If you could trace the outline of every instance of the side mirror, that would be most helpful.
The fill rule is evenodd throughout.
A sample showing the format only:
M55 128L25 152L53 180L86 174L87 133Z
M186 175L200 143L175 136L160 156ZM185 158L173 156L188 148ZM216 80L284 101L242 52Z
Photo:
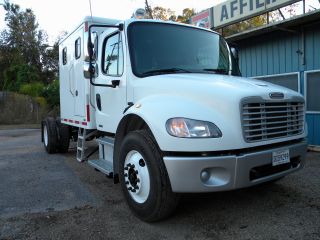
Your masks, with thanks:
M236 60L238 60L239 56L238 51L239 50L234 47L231 47L230 51L231 49L231 52Z
M84 77L89 80L91 75L94 79L95 78L98 76L98 68L97 64L92 64L91 67L89 63L84 63L84 67L83 69Z
M96 61L98 56L97 57L98 51L98 36L97 32L92 32L88 39L88 44L87 48L89 56L88 57L88 61L91 55L91 61Z

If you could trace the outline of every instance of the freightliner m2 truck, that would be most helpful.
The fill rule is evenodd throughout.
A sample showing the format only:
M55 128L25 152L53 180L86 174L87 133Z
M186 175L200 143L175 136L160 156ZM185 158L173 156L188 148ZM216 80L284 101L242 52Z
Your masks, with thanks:
M248 187L270 181L274 181L303 167L307 148L306 141L305 100L299 93L270 83L241 77L235 55L222 36L213 31L193 26L178 23L134 18L124 21L93 17L86 17L77 28L61 41L59 47L60 98L61 114L59 119L47 118L42 122L42 138L47 153L67 152L71 139L77 143L77 160L81 162L85 161L96 169L113 178L115 183L120 183L125 198L132 212L142 220L151 222L166 218L173 212L179 200L180 193L196 193L224 191ZM86 151L86 142L92 140L96 143L96 153Z

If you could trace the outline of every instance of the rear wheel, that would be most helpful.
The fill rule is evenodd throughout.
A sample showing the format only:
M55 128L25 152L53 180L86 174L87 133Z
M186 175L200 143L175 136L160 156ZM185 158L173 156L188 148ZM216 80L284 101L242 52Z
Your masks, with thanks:
M48 117L43 121L42 128L43 128L42 131L43 137L42 137L45 149L50 154L55 153L57 148L57 132L56 123L54 119L55 118Z
M119 175L122 189L127 202L130 208L138 218L144 221L151 222L158 221L167 217L172 214L176 207L179 200L179 196L172 192L169 178L164 164L162 158L162 154L155 142L148 132L145 130L130 132L125 138L122 144L119 162Z
M59 141L58 142L57 148L58 152L63 153L64 153L68 152L70 140L70 131L69 126L60 122L60 120L57 121L58 137Z

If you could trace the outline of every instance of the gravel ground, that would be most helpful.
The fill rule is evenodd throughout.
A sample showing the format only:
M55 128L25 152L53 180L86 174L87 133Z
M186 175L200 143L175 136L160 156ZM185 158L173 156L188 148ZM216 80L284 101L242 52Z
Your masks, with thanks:
M182 239L320 239L320 154L309 152L305 168L275 183L266 184L247 189L221 193L199 194L183 194L182 199L174 216L167 220L157 223L150 224L142 222L132 215L125 202L119 185L114 185L112 181L86 164L80 164L75 159L75 148L71 149L68 154L62 154L50 155L46 154L40 142L40 130L22 129L18 130L0 130L0 239Z

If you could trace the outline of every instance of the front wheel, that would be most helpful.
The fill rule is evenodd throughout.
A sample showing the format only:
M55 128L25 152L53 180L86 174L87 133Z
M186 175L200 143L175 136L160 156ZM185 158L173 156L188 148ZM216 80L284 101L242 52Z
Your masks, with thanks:
M119 173L121 185L124 195L129 206L136 216L144 221L151 222L158 221L167 217L172 214L176 207L179 200L179 196L172 192L169 178L163 161L161 152L150 134L145 130L130 132L125 138L122 144L119 162Z

